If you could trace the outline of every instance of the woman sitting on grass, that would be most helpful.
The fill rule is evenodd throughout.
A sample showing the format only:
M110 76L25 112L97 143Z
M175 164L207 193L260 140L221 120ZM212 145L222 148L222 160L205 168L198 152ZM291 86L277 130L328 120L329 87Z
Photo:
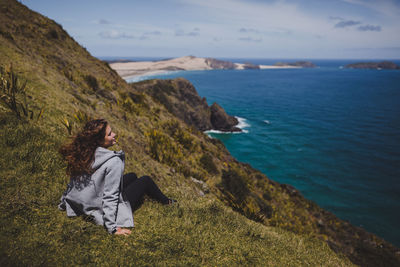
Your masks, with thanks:
M109 233L129 235L132 232L128 229L122 227L133 227L133 211L137 209L141 204L145 194L165 205L175 203L175 200L167 198L149 176L144 176L139 178L133 173L123 175L124 169L124 151L112 151L107 149L116 143L115 138L116 134L112 132L110 125L103 119L98 119L87 122L82 131L75 136L72 142L61 147L60 152L63 157L67 162L67 174L71 177L67 189L62 196L59 206L60 210L66 210L68 216L86 215L91 217L96 224L103 225Z

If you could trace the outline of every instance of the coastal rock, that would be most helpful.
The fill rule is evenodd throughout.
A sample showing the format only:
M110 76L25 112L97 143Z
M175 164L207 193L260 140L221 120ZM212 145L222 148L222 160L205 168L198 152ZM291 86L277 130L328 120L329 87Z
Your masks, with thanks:
M234 117L227 114L222 107L215 103L210 107L209 107L205 98L201 98L192 84L187 80L183 78L179 78L171 80L157 80L144 81L137 83L132 83L131 86L136 91L143 92L151 96L160 103L164 105L168 111L185 122L187 124L196 128L201 131L211 130L228 131L242 131L238 128L234 126L238 125L238 120Z
M400 66L396 65L394 62L388 61L383 61L381 62L362 62L350 64L348 64L344 67L347 68L366 69L389 69L393 70L396 69L400 69Z
M211 109L211 124L213 125L213 129L216 129L224 131L234 132L238 132L242 131L239 128L235 127L239 122L238 121L235 117L229 116L221 106L216 103L213 103L210 109Z

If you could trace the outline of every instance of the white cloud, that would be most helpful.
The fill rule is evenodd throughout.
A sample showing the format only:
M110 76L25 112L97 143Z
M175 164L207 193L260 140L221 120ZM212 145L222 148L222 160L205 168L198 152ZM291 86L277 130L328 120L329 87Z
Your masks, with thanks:
M242 28L238 30L240 31L238 32L245 33L259 33L261 32L255 29L249 28Z
M192 36L190 37L198 36L200 31L200 29L198 28L194 28L193 30L188 32L181 29L179 29L175 30L175 36Z
M284 43L288 43L289 37L295 35L301 39L323 34L327 35L333 26L324 18L318 18L305 13L295 4L282 1L268 2L262 2L231 0L204 0L200 1L194 0L175 0L186 5L191 5L192 9L205 14L204 21L202 25L202 32L206 37L207 33L221 37L225 40L235 40L246 37L242 34L261 34L265 35L265 40L281 46ZM214 38L210 36L210 39Z
M244 37L239 38L237 39L241 41L254 42L262 42L262 39L260 38Z
M104 31L99 33L99 36L106 39L131 39L135 38L135 36L131 34L128 34L124 32L122 32L115 30L111 30L109 31Z
M343 28L347 27L361 24L361 22L359 21L347 20L343 20L335 24L335 28Z
M380 32L382 30L381 27L382 26L370 25L361 25L363 26L359 26L357 29L360 31L375 31Z

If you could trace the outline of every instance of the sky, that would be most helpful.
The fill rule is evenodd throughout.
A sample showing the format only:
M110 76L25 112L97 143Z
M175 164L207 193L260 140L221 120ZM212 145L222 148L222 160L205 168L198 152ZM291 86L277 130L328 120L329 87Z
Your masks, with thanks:
M400 59L400 0L221 0L70 0L66 1L56 0L20 0L23 4L57 22L80 44L96 57L177 57L191 55L202 57L231 58L245 58L352 59Z

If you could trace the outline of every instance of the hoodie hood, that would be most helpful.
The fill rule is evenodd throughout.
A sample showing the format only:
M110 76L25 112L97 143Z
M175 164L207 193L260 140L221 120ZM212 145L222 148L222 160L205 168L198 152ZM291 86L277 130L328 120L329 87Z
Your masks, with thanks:
M95 152L95 159L93 163L92 164L92 169L95 170L97 169L105 163L105 162L114 157L120 157L123 162L125 158L125 155L123 151L122 150L118 151L112 151L102 147L98 147Z

